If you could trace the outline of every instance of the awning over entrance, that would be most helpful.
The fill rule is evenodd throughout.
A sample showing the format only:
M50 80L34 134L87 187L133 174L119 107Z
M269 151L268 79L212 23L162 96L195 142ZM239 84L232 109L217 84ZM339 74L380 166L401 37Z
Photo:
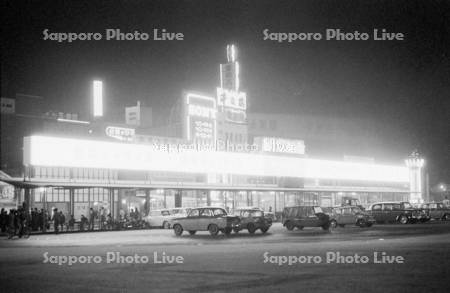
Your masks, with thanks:
M64 180L53 180L37 179L24 180L24 178L0 178L0 181L10 184L16 187L23 188L55 187L71 189L86 188L132 189L162 189L185 190L202 190L225 191L251 191L296 192L354 192L377 193L409 193L407 189L380 187L370 187L366 188L362 187L328 186L293 188L283 188L276 185L264 184L247 184L243 185L215 184L187 182L159 182L137 181L126 181L122 180L108 181L86 181Z

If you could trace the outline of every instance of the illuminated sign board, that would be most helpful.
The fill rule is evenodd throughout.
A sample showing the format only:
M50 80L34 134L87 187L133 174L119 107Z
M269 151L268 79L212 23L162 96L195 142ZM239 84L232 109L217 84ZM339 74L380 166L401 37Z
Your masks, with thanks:
M220 65L220 84L222 88L231 89L229 90L239 91L240 85L240 71L239 62L237 62L237 49L235 45L227 45L227 59L228 63Z
M99 117L103 116L103 85L102 81L95 80L94 82L93 80L93 116L95 117Z
M221 108L221 109L225 114L225 120L236 123L246 123L246 110L247 106L246 99L246 93L242 92L238 92L221 88L217 88L217 103Z
M187 150L178 152L171 152L158 149L150 145L127 143L86 140L39 136L33 136L24 138L24 166L47 166L93 168L99 168L119 170L130 170L155 171L212 174L230 174L254 176L267 176L305 178L347 180L355 180L408 183L409 179L408 167L404 166L391 166L387 165L355 163L294 157L290 156L278 156L262 154Z
M217 88L217 96L218 98L217 102L218 106L222 106L240 110L246 110L247 106L246 101L246 93L242 92L238 92L221 88Z
M305 145L303 140L299 140L287 139L272 137L255 137L254 141L260 148L264 152L280 153L300 155L305 155Z
M186 95L186 136L188 140L197 140L215 142L216 138L216 112L217 114L216 101L214 98L190 93Z
M135 135L135 129L112 126L108 126L105 130L106 135L110 137L125 141L131 141Z

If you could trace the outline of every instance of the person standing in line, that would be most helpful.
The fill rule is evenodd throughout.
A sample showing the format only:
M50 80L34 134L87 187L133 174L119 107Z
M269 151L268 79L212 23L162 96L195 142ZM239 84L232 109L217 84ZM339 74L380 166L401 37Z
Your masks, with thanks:
M48 228L48 219L47 210L44 210L43 208L42 213L42 232L45 233L46 233L46 232Z
M99 220L100 226L100 230L103 230L105 227L106 216L105 215L105 211L104 207L101 207L100 212L100 222Z
M55 207L53 216L52 220L54 221L54 228L55 234L58 234L59 230L57 229L59 229L60 219L60 214L58 213L58 209L56 208Z
M71 215L71 216L68 222L68 230L73 231L74 229L75 222L74 215Z
M59 219L61 227L61 231L64 232L65 218L65 216L61 210L60 212Z
M94 230L94 226L95 214L93 208L91 207L89 211L89 230L93 231Z

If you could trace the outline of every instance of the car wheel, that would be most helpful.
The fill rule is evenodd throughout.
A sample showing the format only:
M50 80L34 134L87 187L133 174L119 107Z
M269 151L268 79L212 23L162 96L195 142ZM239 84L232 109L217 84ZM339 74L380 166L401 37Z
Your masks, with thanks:
M208 226L208 230L209 232L212 236L216 236L218 234L219 230L218 226L214 224L212 224Z
M177 224L174 227L174 232L176 236L181 236L183 232L183 229L181 225Z
M448 214L444 214L442 218L443 222L444 221L450 220L448 219L450 218Z
M323 231L324 230L329 230L330 226L330 223L328 223L322 226Z
M263 227L262 229L261 227L261 231L264 235L269 229L269 227Z
M287 229L287 230L292 231L294 228L295 227L293 223L289 221L285 224L285 225Z
M399 222L402 224L407 224L408 222L408 217L405 215L401 215L399 219Z
M362 228L366 226L365 222L364 221L360 219L360 220L357 221L356 225Z
M256 230L256 228L254 224L253 223L249 223L247 227L248 231L250 234L254 234Z
M330 223L330 227L333 229L337 228L338 225L336 220L332 220Z
M190 231L189 232L190 235L195 235L196 233L196 231L194 230L192 230Z

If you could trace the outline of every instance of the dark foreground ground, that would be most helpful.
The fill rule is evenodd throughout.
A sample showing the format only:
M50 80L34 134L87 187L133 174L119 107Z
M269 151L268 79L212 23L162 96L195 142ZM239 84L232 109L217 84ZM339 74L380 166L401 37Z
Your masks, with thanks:
M4 237L0 237L0 292L221 292L427 292L450 292L450 223L435 222L415 225L380 225L367 229L353 227L339 228L329 233L316 229L289 232L277 224L265 235L242 232L238 235L211 237L206 233L190 236L186 234L180 238L175 237L172 230L151 230L81 233L53 235L34 235L27 239L8 240ZM91 264L51 264L58 259L54 256L76 256L78 261L88 256L98 256ZM309 256L315 256L319 263L287 264L272 263L285 260L280 256L302 256L303 261ZM368 257L369 263L338 263L334 260L327 261L326 255L350 256L342 261L354 261L355 254ZM374 263L374 252L380 256L378 260L382 260L381 255L404 257L404 263ZM158 261L162 261L162 254L183 257L183 263L154 263L154 252L158 254ZM117 253L124 257L129 256L128 261L139 255L138 261L149 263L127 263L127 258L117 259Z

